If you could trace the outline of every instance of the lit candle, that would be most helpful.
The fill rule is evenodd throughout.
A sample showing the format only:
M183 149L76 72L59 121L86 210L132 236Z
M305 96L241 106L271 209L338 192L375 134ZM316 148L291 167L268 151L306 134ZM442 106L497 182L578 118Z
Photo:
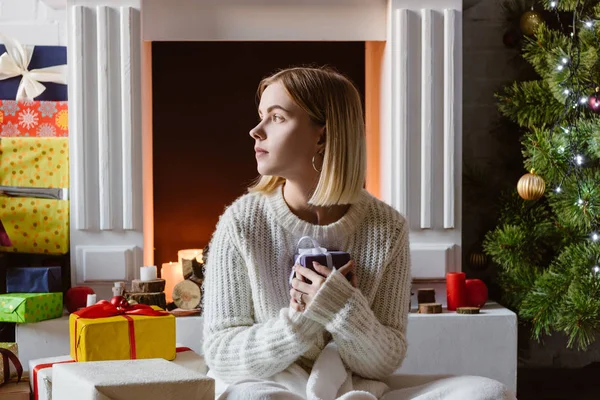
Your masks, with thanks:
M140 268L140 280L143 281L148 281L157 279L157 267L153 265L151 266L144 266Z
M96 304L96 298L97 300L96 294L88 294L87 296L86 307L92 306L92 305Z
M195 258L198 263L203 263L203 249L186 249L178 251L178 261L182 268L184 276L189 276L192 272L192 260Z
M172 298L173 290L176 284L184 280L181 264L177 262L170 262L168 263L163 263L161 270L161 278L165 280L165 294L167 302L171 302L174 300Z

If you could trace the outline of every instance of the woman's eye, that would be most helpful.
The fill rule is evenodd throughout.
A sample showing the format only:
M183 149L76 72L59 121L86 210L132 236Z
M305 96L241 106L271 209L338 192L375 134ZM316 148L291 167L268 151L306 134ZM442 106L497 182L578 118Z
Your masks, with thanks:
M273 115L272 117L272 121L275 122L283 122L284 118L282 116L278 115Z

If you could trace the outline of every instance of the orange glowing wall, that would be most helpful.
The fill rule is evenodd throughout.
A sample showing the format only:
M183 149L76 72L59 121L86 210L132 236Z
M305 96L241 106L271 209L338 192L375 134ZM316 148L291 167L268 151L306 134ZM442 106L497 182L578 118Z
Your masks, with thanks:
M377 197L381 198L380 175L380 114L381 92L381 82L382 66L385 42L365 42L365 113L367 152L367 166L366 189L372 194Z

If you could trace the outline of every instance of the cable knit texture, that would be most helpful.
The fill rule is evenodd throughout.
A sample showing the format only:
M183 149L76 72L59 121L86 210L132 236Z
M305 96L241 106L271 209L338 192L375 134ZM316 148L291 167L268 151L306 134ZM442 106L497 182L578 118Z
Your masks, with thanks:
M340 220L325 226L308 223L291 212L284 199L281 186L269 194L252 193L242 196L226 209L220 219L210 244L204 287L204 351L208 366L218 378L226 382L247 378L267 378L284 370L295 362L309 371L320 352L331 339L335 341L344 364L355 374L368 379L383 379L399 367L406 354L405 336L410 293L410 270L408 228L406 221L397 211L365 191ZM327 249L348 251L356 263L358 288L354 288L339 271L333 272L304 312L297 312L290 308L289 280L298 239L306 235L311 236Z

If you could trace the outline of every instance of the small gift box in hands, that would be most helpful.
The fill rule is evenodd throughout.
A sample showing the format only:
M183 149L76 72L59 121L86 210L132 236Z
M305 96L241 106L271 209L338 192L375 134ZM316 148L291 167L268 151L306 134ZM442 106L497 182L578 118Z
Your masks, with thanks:
M331 269L333 268L338 269L348 263L351 259L350 254L343 251L329 251L325 248L321 247L317 241L308 236L303 236L298 242L295 258L295 264L299 264L316 272L313 266L313 262L317 262L322 265L326 266ZM301 248L300 245L305 240L310 240L314 247L306 248ZM351 273L345 275L349 281L352 278ZM290 285L294 276L294 270L290 277ZM307 283L311 284L311 280L307 280Z

